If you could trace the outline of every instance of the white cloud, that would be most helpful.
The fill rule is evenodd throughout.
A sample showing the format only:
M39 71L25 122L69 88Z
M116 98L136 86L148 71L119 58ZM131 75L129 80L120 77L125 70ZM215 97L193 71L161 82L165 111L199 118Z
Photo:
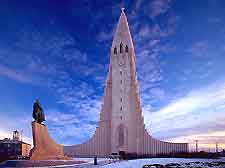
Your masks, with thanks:
M25 74L25 73L20 72L22 71L17 71L13 69L7 67L3 65L0 65L0 75L5 76L9 78L17 81L23 83L32 83L32 79L28 78Z
M71 63L82 64L86 64L87 62L87 54L84 52L82 52L76 48L73 48L69 50L70 49L68 49L63 52L63 56L62 56L65 60L66 62Z
M113 35L113 31L109 32L101 31L97 36L97 40L100 42L104 42L110 40L112 40Z
M50 109L45 110L47 111L46 117L46 121L52 123L52 124L61 125L72 124L79 123L79 119L78 118L75 114L71 114L59 112L56 110Z
M221 124L225 121L225 102L224 104L225 96L225 83L223 79L214 83L204 88L194 90L190 92L184 97L176 100L172 102L158 111L152 112L147 111L144 107L145 122L149 129L151 127L152 132L158 135L172 137L176 136L176 137L189 134L197 133L201 133L209 129L215 131L221 130L221 128L225 124Z
M167 35L167 33L162 30L158 24L153 24L155 25L145 25L141 26L138 33L135 37L135 40L136 38L139 43L141 41L145 39L151 40L149 39L152 39L158 40L162 37L166 37Z
M200 57L204 56L203 57L208 55L209 46L207 42L205 41L201 41L197 42L191 45L191 47L189 47L186 51L186 52L191 54L191 55Z
M189 147L191 151L195 151L195 140L198 140L198 144L199 150L207 150L208 152L209 148L211 151L215 151L216 143L218 143L219 150L221 150L225 148L225 130L221 131L215 131L203 133L190 135L178 137L176 138L169 139L169 141L176 142L187 142L189 143Z
M165 91L163 89L159 88L152 88L150 91L150 92L155 99L160 99L158 100L162 99L161 100L165 98Z
M80 51L74 47L75 42L71 36L64 32L59 33L55 29L51 31L56 31L53 36L48 33L45 29L38 31L35 29L30 30L29 28L25 27L24 29L18 30L19 38L11 45L4 46L2 43L0 46L0 60L2 63L0 66L0 75L4 75L11 79L18 81L22 83L42 84L46 85L52 82L54 83L54 78L59 76L62 71L63 67L69 63L67 62L74 63L75 61L80 61L79 63L86 64L86 54Z
M132 11L132 15L136 15L136 14L139 10L142 4L143 0L136 0L136 4L135 2L134 7Z
M153 19L158 16L165 13L169 10L170 6L170 0L155 0L151 1L149 8L149 16Z
M94 122L90 122L90 116L83 117L82 118L80 113L66 113L60 112L54 109L47 109L46 112L46 123L48 126L50 134L56 139L56 141L65 145L72 145L77 143L81 143L88 140L94 133L96 127L96 123ZM84 109L83 113L86 113L86 109ZM96 114L95 115L99 114L95 110Z

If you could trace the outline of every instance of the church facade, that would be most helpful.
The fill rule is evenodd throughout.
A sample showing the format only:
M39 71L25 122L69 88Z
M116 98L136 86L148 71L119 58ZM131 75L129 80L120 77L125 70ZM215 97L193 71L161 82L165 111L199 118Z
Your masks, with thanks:
M141 155L151 155L177 153L184 152L188 152L188 143L174 143L161 141L154 138L149 134L145 128L138 83L136 71L135 56L134 46L132 40L126 16L123 10L122 10L113 40L111 51L109 70L106 82L105 92L101 111L99 124L92 138L82 144L71 146L64 146L64 154L75 156L107 156L113 153L129 153Z

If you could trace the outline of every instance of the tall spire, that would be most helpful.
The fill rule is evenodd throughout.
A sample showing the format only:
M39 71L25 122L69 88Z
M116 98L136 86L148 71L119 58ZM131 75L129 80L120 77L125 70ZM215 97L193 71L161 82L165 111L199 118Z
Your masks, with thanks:
M133 47L133 44L131 34L130 32L128 23L127 18L124 11L125 9L126 8L121 8L121 13L116 29L114 36L113 43L112 42L112 47L113 47L121 43L122 42L127 44L129 48L130 47Z

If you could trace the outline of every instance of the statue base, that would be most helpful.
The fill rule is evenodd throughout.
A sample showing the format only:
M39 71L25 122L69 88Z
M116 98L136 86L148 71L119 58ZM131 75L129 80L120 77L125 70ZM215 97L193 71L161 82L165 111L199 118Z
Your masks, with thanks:
M33 121L32 124L32 130L34 147L31 149L30 156L30 160L67 160L71 158L65 156L64 153L64 149L63 145L57 144L50 136L48 132L48 130L46 126L42 124L40 124L35 121Z

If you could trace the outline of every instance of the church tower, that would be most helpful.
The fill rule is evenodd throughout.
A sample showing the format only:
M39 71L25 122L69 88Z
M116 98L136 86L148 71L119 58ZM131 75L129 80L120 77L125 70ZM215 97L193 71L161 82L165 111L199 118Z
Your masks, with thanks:
M110 62L112 69L112 107L111 130L111 138L112 142L111 145L111 149L113 153L126 152L135 152L137 145L132 145L137 143L137 128L138 122L142 117L141 110L137 108L140 104L137 85L134 48L131 35L126 17L123 8L116 28L111 49L111 55Z
M103 101L100 114L100 120L93 137L86 142L82 144L70 146L65 146L64 149L65 154L75 156L83 156L87 157L94 156L107 156L113 153L117 153L118 154L123 153L127 154L148 155L167 154L171 153L188 152L188 143L173 143L161 141L151 137L145 128L138 83L136 71L135 54L134 47L126 16L123 8L117 25L112 44L111 51L109 70L105 86Z

